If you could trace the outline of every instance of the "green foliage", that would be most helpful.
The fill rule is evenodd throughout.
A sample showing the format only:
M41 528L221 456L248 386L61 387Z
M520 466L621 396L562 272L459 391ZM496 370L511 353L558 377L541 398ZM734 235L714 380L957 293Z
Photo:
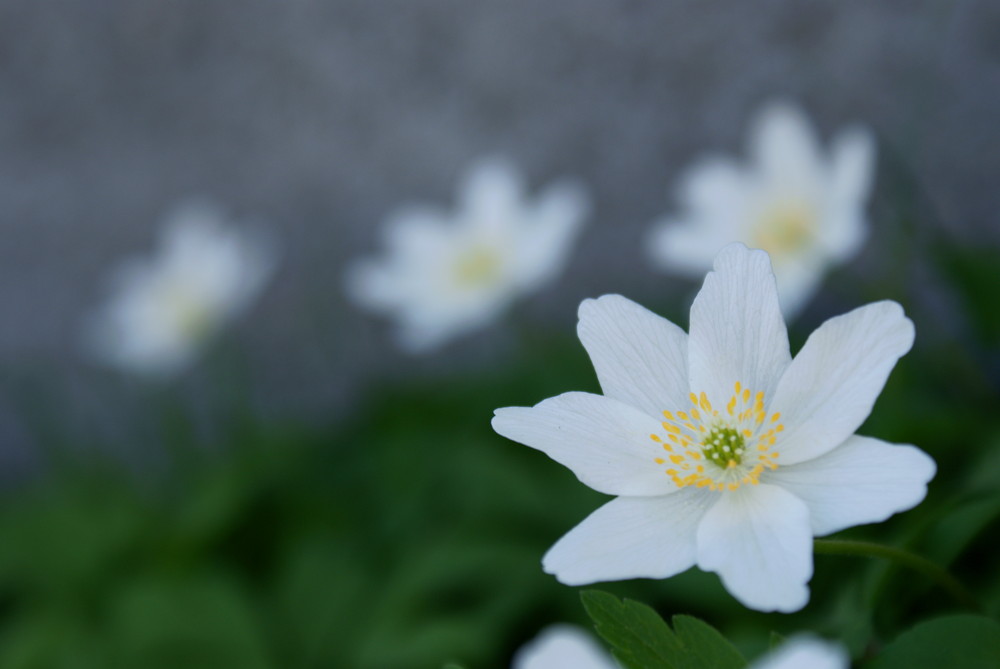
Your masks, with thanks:
M994 620L980 616L968 615L953 615L939 618L921 623L900 635L880 653L876 659L864 665L866 669L940 669L944 667L967 669L995 669L1000 666L1000 625Z
M587 590L580 595L584 606L594 623L597 631L612 647L614 655L626 669L739 669L746 666L746 660L716 629L695 618L683 614L672 617L673 629L649 606L629 599L621 600L613 595L597 590Z
M140 477L101 463L75 442L45 445L51 454L61 445L65 465L37 483L8 493L0 509L0 667L16 669L116 669L199 666L296 669L402 669L429 667L507 668L514 650L551 622L584 622L577 592L542 572L539 559L553 542L606 500L543 455L493 435L488 422L496 406L528 405L567 390L599 390L585 353L568 326L558 338L537 337L504 354L501 366L386 383L368 389L346 420L312 428L260 419L246 406L201 409L223 419L206 432L181 398L170 398L151 431L169 443L167 470ZM943 654L989 650L998 632L983 618L940 619L958 607L924 578L883 562L820 555L816 558L810 606L792 615L763 614L740 607L712 575L693 570L668 580L609 584L611 594L585 592L587 611L627 667L740 667L782 638L807 630L838 640L876 669ZM905 307L917 325L917 347L900 362L862 433L892 441L914 443L937 459L939 470L924 503L879 525L848 529L845 538L875 540L911 549L960 575L992 615L1000 616L1000 583L994 538L1000 530L1000 439L995 359L976 349L997 340L993 288L982 283L991 268L962 249L951 248L950 289L963 296L969 328L956 336L914 299ZM58 420L43 416L44 438L56 440L61 430ZM964 655L946 666L976 666ZM636 597L670 617L668 623ZM875 285L871 300L887 296ZM862 302L848 294L846 308Z

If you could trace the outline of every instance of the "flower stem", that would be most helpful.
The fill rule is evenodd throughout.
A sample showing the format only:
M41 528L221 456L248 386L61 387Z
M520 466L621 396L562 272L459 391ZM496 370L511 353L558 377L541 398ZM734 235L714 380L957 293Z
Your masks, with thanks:
M861 557L882 558L917 571L927 577L949 593L957 602L974 611L982 611L981 605L965 586L960 582L945 568L927 559L903 549L865 541L830 539L814 539L814 552L819 554L846 555Z

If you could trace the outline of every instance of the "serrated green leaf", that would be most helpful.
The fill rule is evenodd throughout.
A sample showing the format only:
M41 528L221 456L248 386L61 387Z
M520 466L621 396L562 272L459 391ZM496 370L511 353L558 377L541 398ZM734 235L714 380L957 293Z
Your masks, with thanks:
M713 627L693 617L681 615L673 617L674 631L650 606L631 600L623 600L602 591L588 590L580 594L583 604L599 635L612 646L613 654L626 669L739 669L746 665L746 661L735 648Z
M663 619L652 609L644 604L631 600L621 600L605 591L589 590L580 594L585 609L595 624L595 628L599 635L612 646L613 654L626 669L681 669L676 660L683 652L680 642Z
M675 615L672 620L675 633L686 653L686 662L678 665L686 669L739 669L746 665L746 661L735 647L713 627L698 619L687 615Z
M889 645L870 663L866 665L866 669L939 669L943 667L960 667L964 669L995 669L1000 666L1000 623L982 616L968 615L952 615L924 622L905 632Z

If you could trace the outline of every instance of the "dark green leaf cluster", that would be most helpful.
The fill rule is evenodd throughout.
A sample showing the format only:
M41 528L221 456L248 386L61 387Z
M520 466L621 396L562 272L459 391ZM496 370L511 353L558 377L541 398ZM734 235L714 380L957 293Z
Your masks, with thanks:
M747 666L747 662L737 649L714 628L701 620L685 615L674 615L670 626L651 608L639 602L619 598L597 589L582 592L583 604L598 633L608 644L623 669L739 669ZM905 632L878 652L875 658L861 664L866 669L940 669L945 666L966 669L994 669L1000 666L1000 623L984 616L951 615L924 622ZM778 648L785 640L774 634L771 650Z

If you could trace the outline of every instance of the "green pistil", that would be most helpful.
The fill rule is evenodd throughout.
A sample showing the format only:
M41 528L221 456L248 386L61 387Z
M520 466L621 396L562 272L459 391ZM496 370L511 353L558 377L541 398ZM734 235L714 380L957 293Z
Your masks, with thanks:
M706 458L721 468L727 468L732 461L737 465L741 464L745 448L745 439L738 431L730 427L716 425L711 428L701 445L703 453Z

